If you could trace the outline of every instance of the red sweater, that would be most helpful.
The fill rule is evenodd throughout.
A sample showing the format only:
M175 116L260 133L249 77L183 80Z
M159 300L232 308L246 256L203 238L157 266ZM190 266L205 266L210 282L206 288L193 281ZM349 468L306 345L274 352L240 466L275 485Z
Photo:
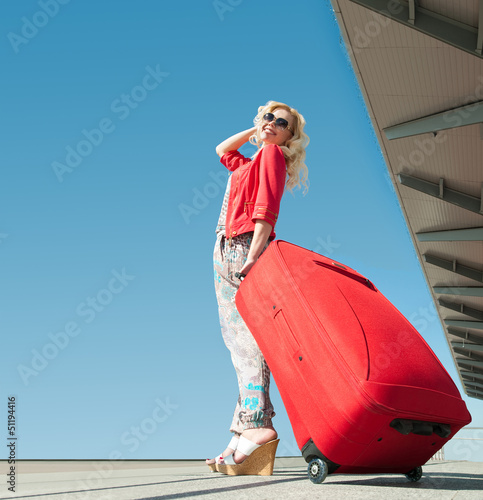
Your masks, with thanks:
M229 170L233 172L226 218L226 237L230 238L254 230L256 220L264 220L272 224L272 231L268 239L273 240L275 236L274 227L278 217L281 199L284 191L286 176L286 166L284 156L280 146L270 144L263 147L257 155L254 160L245 157L235 150L223 154L220 161Z

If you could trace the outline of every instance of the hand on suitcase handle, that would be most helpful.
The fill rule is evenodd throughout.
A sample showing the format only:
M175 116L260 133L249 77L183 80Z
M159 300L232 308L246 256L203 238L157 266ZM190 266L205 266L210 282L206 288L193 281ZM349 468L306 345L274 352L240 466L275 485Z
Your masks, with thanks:
M235 277L239 279L241 281L243 281L246 276L246 274L238 272L236 272L235 275Z

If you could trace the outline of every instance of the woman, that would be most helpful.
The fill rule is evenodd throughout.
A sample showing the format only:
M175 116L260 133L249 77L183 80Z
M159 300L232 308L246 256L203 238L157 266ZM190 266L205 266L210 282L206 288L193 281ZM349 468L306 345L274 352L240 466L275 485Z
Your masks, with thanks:
M277 443L277 433L272 425L272 419L275 414L269 396L270 371L252 335L236 310L235 295L240 283L239 278L248 273L259 257L275 237L274 227L277 220L281 199L285 188L291 189L301 183L307 188L307 168L304 163L306 146L310 140L303 131L305 120L296 110L282 103L270 101L264 106L260 106L253 127L230 137L217 146L216 150L221 162L233 173L229 179L217 228L217 238L214 255L215 285L223 339L230 352L237 375L240 392L230 430L234 435L228 446L220 456L207 461L210 469L232 475L245 474L255 474L268 475L272 473ZM243 156L236 150L249 140L259 148L251 160Z

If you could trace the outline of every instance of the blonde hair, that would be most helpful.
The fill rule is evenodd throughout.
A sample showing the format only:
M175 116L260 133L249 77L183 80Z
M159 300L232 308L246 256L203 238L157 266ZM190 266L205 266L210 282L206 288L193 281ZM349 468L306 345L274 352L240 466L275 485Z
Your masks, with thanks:
M304 117L295 109L283 103L274 101L268 101L267 104L258 108L258 113L254 119L254 124L257 128L255 134L251 136L249 140L251 144L257 146L258 150L254 156L258 154L260 150L263 146L263 142L260 137L262 129L264 115L277 109L283 109L289 112L294 118L293 128L294 132L291 138L286 141L285 145L280 146L285 158L286 162L288 178L286 182L286 188L292 192L293 188L304 186L304 195L308 190L308 169L304 162L306 154L305 150L310 140L303 130L306 123Z

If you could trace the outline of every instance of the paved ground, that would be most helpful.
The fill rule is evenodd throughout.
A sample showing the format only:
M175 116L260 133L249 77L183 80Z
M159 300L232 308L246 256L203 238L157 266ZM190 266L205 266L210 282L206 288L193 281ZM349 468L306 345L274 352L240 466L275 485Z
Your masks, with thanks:
M1 480L0 499L15 498L42 500L70 500L181 499L185 498L202 500L232 498L235 493L237 500L248 499L335 499L375 499L394 500L411 499L464 500L483 500L483 463L457 461L433 462L423 466L423 477L418 483L411 483L402 475L330 475L321 485L315 485L308 480L306 473L307 466L302 458L277 458L273 476L267 477L245 476L232 477L210 472L201 461L34 461L16 462L16 494L10 493L6 481ZM7 470L6 461L0 461L1 471L4 478Z

